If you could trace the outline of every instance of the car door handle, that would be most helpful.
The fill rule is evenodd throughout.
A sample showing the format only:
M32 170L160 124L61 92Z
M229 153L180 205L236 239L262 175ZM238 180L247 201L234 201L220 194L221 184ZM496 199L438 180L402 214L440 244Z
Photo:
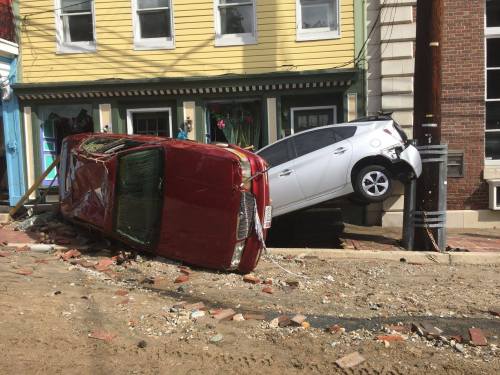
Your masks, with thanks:
M293 170L289 169L286 169L280 172L279 177L283 177L288 176L293 173Z
M342 147L338 148L334 150L334 155L339 155L344 154L347 150L346 148Z

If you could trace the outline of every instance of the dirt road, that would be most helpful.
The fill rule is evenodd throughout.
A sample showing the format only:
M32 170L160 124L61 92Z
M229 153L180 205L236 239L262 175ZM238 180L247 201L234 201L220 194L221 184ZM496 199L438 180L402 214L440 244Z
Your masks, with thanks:
M119 258L112 262L113 251L101 250L63 261L58 254L45 254L0 247L0 353L0 374L214 374L227 373L250 374L314 373L321 374L497 374L500 367L500 319L488 311L500 305L500 276L498 266L449 266L349 260L337 261L297 256L287 259L276 257L262 260L255 273L260 284L246 283L241 275L188 269L163 259L141 256L129 261ZM412 323L435 326L444 331L429 339L408 331ZM358 351L366 361L350 369L341 369L335 362L343 356ZM276 317L286 315L291 318L302 313L309 325L279 327ZM487 346L468 345L470 327L480 327L487 340ZM247 320L216 320L213 315L229 308L246 316ZM188 273L186 283L174 283L175 278ZM335 324L334 333L324 330ZM375 339L381 335L390 335L382 340ZM384 328L399 323L400 327Z

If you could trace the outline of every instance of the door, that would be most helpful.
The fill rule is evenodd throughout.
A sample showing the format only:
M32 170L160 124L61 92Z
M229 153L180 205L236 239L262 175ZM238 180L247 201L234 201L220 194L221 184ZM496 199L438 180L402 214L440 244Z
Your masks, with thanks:
M293 165L299 185L304 195L305 199L309 200L324 195L331 194L345 186L347 182L347 176L352 154L352 144L346 139L354 134L356 127L346 127L344 128L329 128L312 131L298 135L293 138L295 150L297 157L294 161Z
M295 163L291 159L292 152L290 144L290 140L284 140L264 149L257 154L265 159L271 168L268 172L270 193L273 210L273 216L278 216L283 213L286 213L287 209L300 203L304 197L298 183L293 164Z
M151 135L165 137L173 137L171 109L169 108L146 108L144 109L135 109L127 110L127 126L128 134Z

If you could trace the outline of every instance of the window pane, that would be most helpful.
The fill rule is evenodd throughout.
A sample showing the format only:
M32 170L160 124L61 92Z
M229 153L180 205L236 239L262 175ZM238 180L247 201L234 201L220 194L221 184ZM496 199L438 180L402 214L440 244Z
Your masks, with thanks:
M294 132L296 133L315 127L323 126L333 124L334 120L334 113L333 109L308 109L304 110L294 111L293 119L294 125Z
M169 6L169 0L138 0L138 9L162 8L170 7Z
M487 67L500 67L500 38L493 38L491 39L487 39Z
M220 8L221 28L221 34L228 34L253 33L253 5L244 5L242 6L235 6Z
M337 142L351 137L356 133L357 127L353 126L347 126L345 127L336 127L333 129L335 136Z
M161 11L156 11L144 13L139 15L141 32L141 38L170 38L171 34L170 19L168 11Z
M295 137L294 140L297 156L299 157L335 143L337 140L334 133L333 129L321 129L323 130L312 131Z
M487 0L486 3L486 11L487 27L500 27L500 2L497 0Z
M302 20L302 29L321 28L325 28L336 29L337 22L336 17L336 13L334 3L336 2L329 0L301 0Z
M287 148L288 141L282 141L266 149L259 153L259 157L260 156L265 159L271 168L289 161L288 149Z
M86 12L90 12L91 10L92 3L91 1L85 2L82 1L84 0L61 0L61 12L64 13Z
M488 130L492 130L496 129L500 130L500 102L487 102L486 105L486 129Z
M487 97L490 99L499 99L500 97L500 70L488 70L487 73Z
M94 41L92 15L76 15L74 16L64 16L63 21L65 33L65 40L70 42Z
M487 132L486 135L486 158L489 159L500 160L500 132Z

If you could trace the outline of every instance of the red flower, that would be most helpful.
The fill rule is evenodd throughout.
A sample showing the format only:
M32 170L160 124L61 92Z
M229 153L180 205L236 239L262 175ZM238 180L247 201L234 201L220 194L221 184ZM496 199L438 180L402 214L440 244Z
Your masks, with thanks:
M226 124L225 123L223 119L219 120L217 122L217 127L222 130L223 129L224 129Z

